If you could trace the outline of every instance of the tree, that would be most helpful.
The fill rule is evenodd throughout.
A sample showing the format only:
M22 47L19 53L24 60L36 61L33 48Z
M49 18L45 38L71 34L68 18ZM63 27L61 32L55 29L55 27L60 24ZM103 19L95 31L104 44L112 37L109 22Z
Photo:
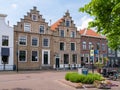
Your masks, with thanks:
M120 49L120 0L91 0L90 2L83 7L82 7L78 10L81 12L85 12L92 16L94 16L94 20L90 22L89 21L89 26L88 28L92 27L96 27L97 28L97 32L102 34L105 35L108 41L108 46L115 50L118 49Z

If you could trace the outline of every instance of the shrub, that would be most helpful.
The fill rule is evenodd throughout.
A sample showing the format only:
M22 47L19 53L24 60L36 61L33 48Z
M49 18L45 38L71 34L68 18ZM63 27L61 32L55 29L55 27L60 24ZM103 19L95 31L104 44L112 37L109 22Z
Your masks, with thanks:
M80 74L74 72L70 72L65 75L65 79L71 81L72 82L76 82L76 83L80 82L86 84L94 84L92 83L96 80L100 81L104 78L99 74L95 74L89 73L88 75Z

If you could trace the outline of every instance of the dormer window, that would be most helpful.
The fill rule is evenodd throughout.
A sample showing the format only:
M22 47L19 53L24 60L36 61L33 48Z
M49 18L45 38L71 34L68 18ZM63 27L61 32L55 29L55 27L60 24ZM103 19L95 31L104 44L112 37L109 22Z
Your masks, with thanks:
M69 27L70 25L70 20L66 20L66 27Z
M32 14L32 19L33 21L37 21L38 18L36 14Z
M40 33L40 34L44 34L45 30L44 26L42 24L39 29Z

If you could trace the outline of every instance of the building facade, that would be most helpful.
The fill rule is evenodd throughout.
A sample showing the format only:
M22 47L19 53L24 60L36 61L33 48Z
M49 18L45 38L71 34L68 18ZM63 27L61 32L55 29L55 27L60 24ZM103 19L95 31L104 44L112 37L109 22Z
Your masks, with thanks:
M92 60L94 62L92 63L100 62L98 63L103 63L103 58L106 57L107 57L107 42L105 37L98 34L94 31L92 30L82 29L84 30L80 30L81 36L81 65L83 66L85 63L87 66L91 65ZM92 49L94 53L92 55L91 53Z
M53 64L53 58L51 57L52 55L52 51L51 51L53 47L51 46L52 44L52 31L51 31L49 26L47 25L49 24L44 21L46 20L41 17L43 16L39 14L39 10L38 12L35 6L33 9L24 16L24 19L21 19L21 21L17 23L18 24L14 26L14 49L14 57L15 61L14 62L16 66L17 69L37 69L48 68L52 68Z
M13 48L14 50L13 45L13 39L14 33L13 32L13 28L8 26L5 22L5 19L7 15L1 14L0 15L0 70L13 70L13 65L14 59L13 55L14 57L13 52Z
M50 27L48 25L42 17L37 10L35 6L30 12L29 11L25 17L24 15L24 19L23 19L14 26L14 62L15 64L17 69L36 69L55 68L53 69L60 68L70 68L75 67L73 68L80 67L80 34L75 26L74 22L70 16L70 13L67 11L64 16Z
M54 60L53 58L54 62L54 68L66 68L64 69L68 68L70 69L74 68L79 67L81 66L80 55L80 34L77 30L77 28L74 23L74 21L73 21L71 16L70 15L69 11L67 11L63 17L57 21L52 25L51 24L51 29L53 32L53 48L52 52L53 50Z

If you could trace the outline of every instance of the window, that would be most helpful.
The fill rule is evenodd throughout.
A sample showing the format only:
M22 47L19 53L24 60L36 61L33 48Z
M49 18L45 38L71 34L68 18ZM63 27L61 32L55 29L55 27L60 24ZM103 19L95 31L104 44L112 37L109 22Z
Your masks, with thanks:
M64 42L60 42L60 50L64 50Z
M26 45L26 40L27 42L26 37L27 36L20 36L19 40L19 44L22 45Z
M9 56L1 56L2 58L2 64L8 64L9 60Z
M9 37L7 36L2 36L2 46L8 46L9 42Z
M36 51L32 51L32 61L38 61L38 52Z
M60 36L63 37L64 37L64 30L60 30Z
M71 43L71 51L75 51L75 43Z
M38 18L36 14L32 14L32 19L33 21L37 21Z
M108 49L108 54L111 54L112 52L112 51L109 47Z
M43 40L43 46L48 47L49 47L49 39L45 38Z
M93 49L92 48L92 42L89 42L89 50Z
M20 50L19 53L19 61L26 61L26 51L22 50Z
M40 26L40 34L44 34L44 26L42 26L44 25Z
M88 60L89 55L87 54L85 54L85 63L89 63L89 58Z
M38 38L33 37L32 40L32 46L38 46Z
M82 45L82 47L85 51L86 47L86 42L83 42Z
M102 44L102 51L105 51L105 44Z
M66 27L69 27L70 25L70 21L68 20L66 20Z
M68 54L64 54L64 64L68 64L69 62L69 55Z
M96 49L99 50L100 48L100 43L97 43L96 45Z
M117 50L117 57L120 57L120 50Z
M30 32L31 30L31 24L29 23L24 23L24 31L26 32Z
M75 38L75 32L73 30L71 33L71 37L74 38Z
M48 64L48 52L46 51L44 51L44 64Z
M72 59L73 63L77 63L77 54L73 54L72 57Z

